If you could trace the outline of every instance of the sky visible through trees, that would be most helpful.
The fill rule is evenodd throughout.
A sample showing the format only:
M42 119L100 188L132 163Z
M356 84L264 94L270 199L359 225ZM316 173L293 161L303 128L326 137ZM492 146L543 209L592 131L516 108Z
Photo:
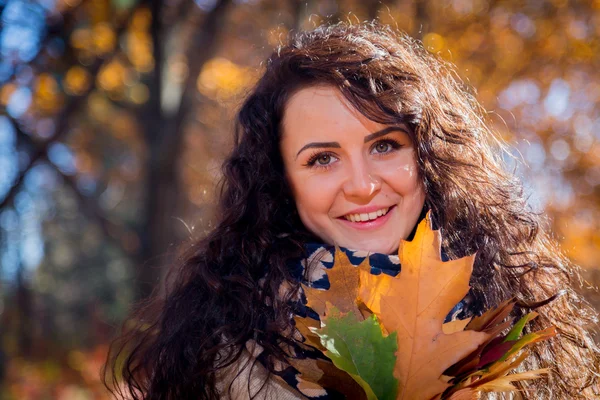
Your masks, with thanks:
M418 38L429 51L456 65L460 77L476 94L494 127L512 147L507 163L523 178L531 207L548 212L548 223L568 255L583 267L586 287L600 283L600 232L600 1L422 0L377 1L257 0L0 0L0 377L0 399L57 398L106 399L96 372L104 357L105 346L132 303L154 290L181 243L198 237L211 228L214 218L214 199L220 164L230 145L234 112L262 69L261 61L294 30L311 28L325 21L378 19ZM589 299L600 306L599 296L588 292Z

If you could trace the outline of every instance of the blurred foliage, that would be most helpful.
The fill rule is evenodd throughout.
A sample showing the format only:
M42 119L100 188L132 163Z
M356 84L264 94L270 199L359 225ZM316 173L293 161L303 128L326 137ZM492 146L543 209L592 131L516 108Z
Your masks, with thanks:
M583 267L588 287L600 283L600 229L600 1L548 0L452 0L446 3L429 0L303 0L171 0L167 2L135 0L0 0L0 383L0 399L106 399L97 374L109 339L133 302L155 289L180 242L198 237L211 228L219 166L230 145L234 111L260 73L261 63L275 46L284 41L290 31L309 29L325 21L378 19L421 39L428 50L457 65L460 77L476 91L490 122L515 149L507 161L524 180L532 208L549 213L548 222L570 257ZM600 296L588 291L589 299L600 306Z
M100 380L98 371L102 368L108 349L106 345L100 345L90 351L71 350L65 353L63 358L38 358L34 361L18 357L13 358L7 367L5 380L6 386L0 398L5 399L34 400L81 400L88 399L103 400L112 398L104 387Z

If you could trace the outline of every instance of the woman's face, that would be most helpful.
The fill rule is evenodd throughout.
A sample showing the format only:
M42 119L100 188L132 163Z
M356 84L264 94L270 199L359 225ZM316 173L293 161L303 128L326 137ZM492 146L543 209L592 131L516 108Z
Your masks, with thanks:
M327 243L352 249L391 254L397 250L401 239L406 239L416 224L423 207L425 196L423 185L419 178L413 144L404 125L392 126L380 124L368 119L350 105L340 92L332 86L303 87L288 100L283 119L283 133L280 145L287 177L290 184L300 218L306 228Z

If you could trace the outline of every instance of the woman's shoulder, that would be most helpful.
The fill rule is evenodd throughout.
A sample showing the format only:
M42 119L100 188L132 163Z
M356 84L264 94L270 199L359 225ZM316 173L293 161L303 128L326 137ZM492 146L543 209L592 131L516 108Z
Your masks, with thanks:
M269 372L258 359L259 346L251 341L242 350L240 357L233 363L227 367L218 370L216 378L217 388L220 399L239 400L253 399L260 400L286 400L307 399L296 390L285 382L282 378Z

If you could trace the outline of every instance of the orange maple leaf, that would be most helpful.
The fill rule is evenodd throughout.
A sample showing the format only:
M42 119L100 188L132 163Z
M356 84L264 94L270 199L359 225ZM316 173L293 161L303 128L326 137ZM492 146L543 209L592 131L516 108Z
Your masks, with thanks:
M431 231L429 215L419 226L412 242L402 241L399 250L399 254L402 270L395 278L384 274L373 275L362 265L360 269L359 298L378 318L388 332L397 331L398 349L394 375L402 385L397 399L429 399L444 391L450 385L440 378L446 369L473 351L490 336L486 333L469 330L445 334L442 327L446 316L457 303L462 300L469 290L469 282L475 255L446 262L442 262L440 251L441 237L439 231Z
M338 248L336 248L333 268L326 270L331 287L327 290L313 288L309 286L303 285L308 301L307 305L322 317L325 315L326 305L326 301L334 304L339 311L343 313L352 312L360 319L361 313L358 307L357 298L359 283L360 267L369 269L369 261L367 257L358 267L352 264L344 253Z

